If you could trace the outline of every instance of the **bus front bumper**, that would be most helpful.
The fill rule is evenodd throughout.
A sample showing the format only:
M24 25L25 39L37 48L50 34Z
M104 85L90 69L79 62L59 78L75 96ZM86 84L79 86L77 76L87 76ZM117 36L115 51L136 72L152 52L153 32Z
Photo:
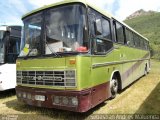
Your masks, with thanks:
M91 107L91 98L92 100L91 93L91 89L84 90L80 91L70 91L45 89L39 88L41 89L26 87L17 86L16 88L16 92L17 98L19 101L32 106L42 107L51 108L61 109L70 111L79 112L84 112L88 111Z

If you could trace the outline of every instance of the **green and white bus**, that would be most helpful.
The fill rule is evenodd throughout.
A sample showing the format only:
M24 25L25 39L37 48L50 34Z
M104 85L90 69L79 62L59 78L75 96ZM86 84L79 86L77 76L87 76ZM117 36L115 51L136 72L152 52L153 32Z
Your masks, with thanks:
M40 107L54 108L78 112L85 112L108 99L116 97L117 92L120 91L142 76L148 74L150 67L150 62L149 41L137 32L122 22L119 21L109 14L85 1L79 0L66 0L61 2L42 7L25 15L24 15L22 19L24 23L23 36L21 43L21 51L17 63L17 83L16 92L18 100L27 104Z

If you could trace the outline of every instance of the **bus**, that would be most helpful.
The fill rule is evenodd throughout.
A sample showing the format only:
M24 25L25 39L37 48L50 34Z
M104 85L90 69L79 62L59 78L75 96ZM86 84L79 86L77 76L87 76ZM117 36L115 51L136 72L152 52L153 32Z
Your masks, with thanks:
M14 89L16 86L16 58L17 58L20 51L21 33L21 26L11 26L1 25L0 28L0 91L4 91L10 89Z
M92 108L110 98L115 98L117 93L129 85L142 76L147 75L150 69L150 61L149 42L147 39L124 23L121 22L111 15L97 7L85 1L79 0L66 0L43 7L30 12L23 16L22 19L24 23L23 37L21 43L21 51L16 63L17 67L17 79L16 94L18 100L26 104L33 106L60 109L77 112L86 112Z

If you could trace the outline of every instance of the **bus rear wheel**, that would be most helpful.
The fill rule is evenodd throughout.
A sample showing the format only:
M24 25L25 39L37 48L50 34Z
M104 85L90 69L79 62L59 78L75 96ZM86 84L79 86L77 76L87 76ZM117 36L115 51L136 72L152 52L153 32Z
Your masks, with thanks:
M118 82L117 78L112 78L110 86L111 92L111 99L114 99L116 97L118 90Z

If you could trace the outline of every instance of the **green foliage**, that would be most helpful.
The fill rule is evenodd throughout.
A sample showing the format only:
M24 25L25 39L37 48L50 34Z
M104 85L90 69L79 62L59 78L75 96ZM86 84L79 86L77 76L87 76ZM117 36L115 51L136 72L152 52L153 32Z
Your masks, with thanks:
M149 15L144 15L128 20L123 21L130 26L138 32L144 36L149 39L150 43L151 54L153 58L158 59L160 60L160 13L153 13Z

